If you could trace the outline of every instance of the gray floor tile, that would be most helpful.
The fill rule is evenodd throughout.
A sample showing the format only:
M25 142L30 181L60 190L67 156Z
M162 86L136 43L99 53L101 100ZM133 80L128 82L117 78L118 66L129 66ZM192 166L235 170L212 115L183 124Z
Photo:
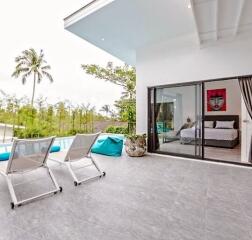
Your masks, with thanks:
M208 234L212 236L216 236L216 239L241 239L248 240L246 239L251 239L250 232L250 228L247 219L242 214L242 212L238 217L237 215L233 216L230 216L218 214L214 214L210 213L207 210L206 221L206 230Z
M99 155L94 155L100 165L107 173L106 177L77 187L73 186L73 181L65 168L56 164L51 164L52 169L58 181L64 188L63 193L24 206L10 211L10 198L4 178L0 178L0 214L2 218L0 238L6 240L12 239L71 240L94 240L98 239L113 240L122 239L151 240L223 240L244 240L251 239L252 226L251 222L252 216L252 178L251 169L220 165L203 162L156 156L146 156L142 158L130 158L124 155L120 158L107 157ZM33 194L38 188L33 185L19 189L21 194ZM47 187L46 181L42 181L41 190Z
M241 206L238 200L234 198L233 199L223 200L216 198L208 198L207 201L207 205L206 209L208 214L214 215L218 214L224 216L230 216L232 217L239 216L243 213L242 212Z
M169 226L165 235L162 236L162 239L173 240L194 240L199 239L204 240L205 238L205 232L204 223L203 223L199 225L198 222L189 221L185 221L182 219L174 218L173 217L169 223Z
M227 233L224 231L217 230L215 231L206 231L206 238L204 239L209 240L239 240L237 239L242 240L251 240L251 238L248 234L242 235L237 236L237 234Z

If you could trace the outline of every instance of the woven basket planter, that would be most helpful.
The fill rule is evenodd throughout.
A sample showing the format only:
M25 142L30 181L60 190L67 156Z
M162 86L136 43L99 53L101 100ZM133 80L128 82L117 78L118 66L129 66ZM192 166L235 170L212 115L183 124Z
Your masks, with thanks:
M133 135L135 136L131 136L127 137L125 144L125 150L127 154L131 157L141 157L145 154L146 150L146 136L144 135Z

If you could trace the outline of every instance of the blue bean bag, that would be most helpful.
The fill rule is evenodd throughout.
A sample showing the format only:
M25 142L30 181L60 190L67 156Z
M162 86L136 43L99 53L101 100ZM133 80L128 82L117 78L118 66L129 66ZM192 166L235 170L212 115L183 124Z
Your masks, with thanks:
M1 153L0 156L0 161L5 161L9 160L10 154L10 152L4 152L6 153Z
M121 156L122 152L123 144L123 137L119 136L109 136L103 135L105 136L100 136L96 142L93 146L91 150L92 153L95 153L110 156Z
M50 153L59 152L61 149L61 147L56 145L54 146L52 146L50 150Z

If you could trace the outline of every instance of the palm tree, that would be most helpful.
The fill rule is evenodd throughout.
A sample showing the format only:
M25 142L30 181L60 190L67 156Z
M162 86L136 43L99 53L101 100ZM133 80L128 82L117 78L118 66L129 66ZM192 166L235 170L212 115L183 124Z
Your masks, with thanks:
M106 104L103 106L102 107L100 110L101 112L105 112L107 117L108 117L108 115L111 111L110 106Z
M21 76L22 78L22 83L25 84L27 79L30 75L33 75L33 89L31 103L32 108L33 106L35 93L36 83L40 83L43 77L47 77L51 83L53 80L51 74L46 71L51 69L50 65L47 65L46 61L44 59L44 54L42 49L39 54L32 48L28 49L30 50L24 50L20 56L16 57L15 61L17 65L16 64L15 70L11 76L17 78Z

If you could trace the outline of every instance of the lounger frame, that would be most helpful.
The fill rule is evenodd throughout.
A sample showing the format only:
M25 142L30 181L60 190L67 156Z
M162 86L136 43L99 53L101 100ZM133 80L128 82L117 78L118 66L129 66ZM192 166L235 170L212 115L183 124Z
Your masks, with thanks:
M11 198L11 208L14 209L15 207L23 205L33 201L36 200L43 198L47 196L55 194L59 192L62 192L62 187L59 186L55 178L53 173L47 165L47 161L48 157L51 147L53 144L55 137L50 137L52 138L48 138L32 140L14 139L12 149L6 170L6 172L0 171L0 174L4 176L6 180L10 194ZM46 170L48 175L50 178L54 186L54 189L38 195L18 201L16 193L14 187L20 184L13 184L12 179L11 180L12 175L23 174L38 169L38 168L42 168ZM37 143L41 141L45 141L46 140L50 141L50 143L47 150L46 151L44 158L40 166L37 166L33 168L23 169L19 171L18 170L14 171L11 168L12 163L14 156L15 151L20 142L24 143L34 142L32 143Z
M49 157L50 160L57 162L66 166L70 174L74 181L74 185L77 186L81 184L97 178L100 178L106 175L106 173L100 169L98 165L94 159L91 154L91 149L94 144L99 136L100 134L101 133L97 133L93 134L76 134L72 143L67 152L65 157L63 161L56 158L53 158ZM98 174L94 176L82 179L79 179L74 171L72 164L72 163L85 160L86 159L87 159L91 160L91 164L89 164L83 167L85 167L94 166L98 172ZM80 155L78 159L71 159L70 155L71 155L72 150L74 141L78 138L82 138L84 137L88 137L92 138L92 142L89 144L88 149L84 155Z

